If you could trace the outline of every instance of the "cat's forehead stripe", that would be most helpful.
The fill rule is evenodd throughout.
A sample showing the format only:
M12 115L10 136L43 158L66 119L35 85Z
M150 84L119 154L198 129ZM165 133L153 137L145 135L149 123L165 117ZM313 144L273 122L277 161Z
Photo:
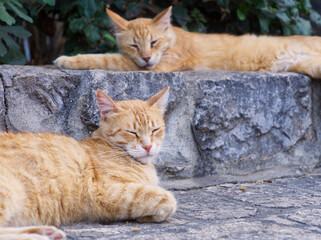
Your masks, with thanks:
M135 27L133 27L134 33L134 40L136 43L140 40L147 40L149 41L151 37L151 33L148 27L147 29L146 26L142 24L135 24Z

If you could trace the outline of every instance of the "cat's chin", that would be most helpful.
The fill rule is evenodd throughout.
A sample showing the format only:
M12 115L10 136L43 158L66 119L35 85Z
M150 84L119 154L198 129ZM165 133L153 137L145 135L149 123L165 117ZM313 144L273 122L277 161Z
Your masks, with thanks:
M156 66L154 65L146 65L145 68L149 70L154 68Z
M150 164L154 161L153 160L154 157L149 155L149 156L142 157L138 158L134 158L135 160L143 164Z
M152 63L147 63L146 65L146 62L142 62L138 61L139 62L136 62L139 67L144 68L148 70L152 69L158 64L154 62L151 64Z

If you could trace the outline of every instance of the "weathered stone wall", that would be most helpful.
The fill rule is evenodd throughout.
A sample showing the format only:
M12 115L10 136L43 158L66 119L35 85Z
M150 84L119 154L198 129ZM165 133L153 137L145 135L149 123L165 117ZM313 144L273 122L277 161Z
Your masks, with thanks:
M167 135L163 150L156 162L160 174L163 179L174 178L189 178L195 176L231 174L240 175L274 170L274 176L280 176L302 172L307 172L321 166L321 119L320 115L321 103L321 83L317 80L311 81L307 76L291 73L276 74L260 73L217 72L181 72L165 73L143 72L112 72L100 70L78 71L36 67L18 66L0 66L0 129L11 131L51 132L66 134L79 139L86 138L99 124L99 115L95 97L96 90L100 88L115 100L138 98L146 99L167 85L171 86L168 110L166 115L167 127Z

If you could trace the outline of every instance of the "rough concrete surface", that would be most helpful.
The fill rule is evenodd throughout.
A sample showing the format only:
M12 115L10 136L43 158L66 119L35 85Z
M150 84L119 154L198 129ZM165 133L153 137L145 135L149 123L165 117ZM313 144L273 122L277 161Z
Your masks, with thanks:
M179 179L221 174L239 176L248 174L273 172L273 177L293 175L310 172L321 166L321 150L320 146L321 136L321 81L310 81L307 76L293 73L282 73L278 74L264 73L214 71L210 72L172 72L168 73L148 72L114 72L99 70L60 70L52 68L21 66L8 66L2 65L0 69L0 129L12 131L50 132L66 134L78 139L86 138L99 124L99 115L95 97L96 90L100 88L115 100L120 100L137 98L146 99L166 86L170 86L170 97L166 116L167 134L163 150L155 162L162 179Z
M166 222L158 224L151 224L132 222L90 224L82 223L63 227L70 239L78 240L93 239L166 239L170 240L179 239L185 240L223 239L242 239L246 240L253 239L321 239L321 176L304 176L296 178L276 179L271 181L263 180L250 183L240 183L236 184L230 183L221 184L204 188L181 190L173 191L178 201L178 209L174 216Z

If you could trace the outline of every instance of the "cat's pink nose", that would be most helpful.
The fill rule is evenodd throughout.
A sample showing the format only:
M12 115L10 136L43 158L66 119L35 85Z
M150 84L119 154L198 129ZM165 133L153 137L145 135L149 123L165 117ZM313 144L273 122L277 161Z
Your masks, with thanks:
M143 147L147 152L148 153L149 153L152 146L153 145L144 145Z
M151 57L144 57L143 59L147 64L149 62L150 58Z

